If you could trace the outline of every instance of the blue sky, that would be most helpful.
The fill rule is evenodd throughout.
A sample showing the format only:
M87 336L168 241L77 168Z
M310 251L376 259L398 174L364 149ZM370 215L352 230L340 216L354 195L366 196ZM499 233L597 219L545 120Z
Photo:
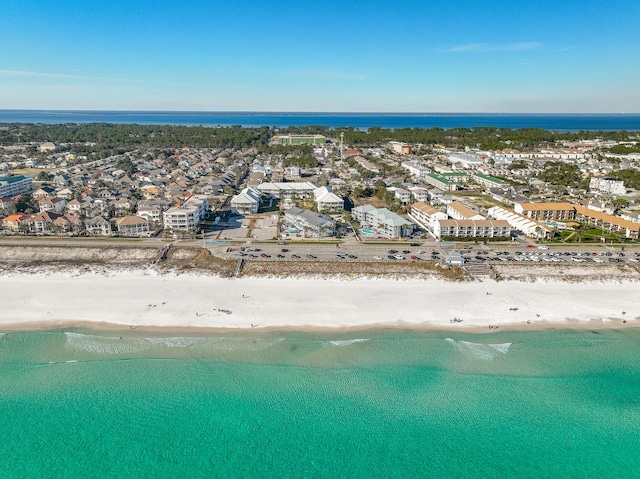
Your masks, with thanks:
M0 109L61 109L250 111L443 112L640 113L640 5L637 0L541 0L525 2L514 0L367 1L149 0L2 0L0 19Z

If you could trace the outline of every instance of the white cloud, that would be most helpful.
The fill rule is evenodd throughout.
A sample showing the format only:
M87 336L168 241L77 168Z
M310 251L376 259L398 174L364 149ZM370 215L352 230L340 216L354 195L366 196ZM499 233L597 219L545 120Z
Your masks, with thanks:
M498 44L476 43L459 45L443 49L446 52L452 53L463 52L493 52L516 51L534 50L542 46L542 42L515 42L517 43L503 44Z

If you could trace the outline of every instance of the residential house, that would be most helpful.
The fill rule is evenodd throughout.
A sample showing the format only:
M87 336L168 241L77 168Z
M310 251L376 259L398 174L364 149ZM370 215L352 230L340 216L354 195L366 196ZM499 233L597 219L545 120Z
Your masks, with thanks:
M120 218L115 221L118 231L121 236L133 236L137 237L142 236L149 236L149 223L147 219L139 216L127 216Z
M67 203L65 199L57 197L47 197L38 199L38 201L40 212L53 212L57 213L62 214L64 210Z
M108 220L101 216L96 217L85 221L85 226L86 230L90 235L107 236L112 236L112 231L111 224Z
M37 190L32 194L33 198L37 199L42 198L46 198L50 196L54 196L56 190L52 187L47 186L43 186Z
M30 217L23 213L19 212L8 216L2 219L2 224L4 229L7 230L17 232L22 224Z
M52 212L42 212L32 216L26 220L30 232L43 234L42 233L53 231L54 227L54 221L63 215Z

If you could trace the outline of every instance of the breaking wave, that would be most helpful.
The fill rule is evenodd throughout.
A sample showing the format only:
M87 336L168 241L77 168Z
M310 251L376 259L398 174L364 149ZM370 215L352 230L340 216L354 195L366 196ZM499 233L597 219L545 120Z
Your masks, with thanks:
M474 359L493 360L500 356L508 353L512 344L512 343L487 344L470 342L461 340L457 340L450 338L446 338L447 341L455 346L457 350L467 357Z

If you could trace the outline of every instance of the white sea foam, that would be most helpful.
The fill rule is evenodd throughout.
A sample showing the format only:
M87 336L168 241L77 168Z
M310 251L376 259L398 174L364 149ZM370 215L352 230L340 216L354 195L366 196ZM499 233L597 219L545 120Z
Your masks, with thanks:
M267 349L284 340L284 338L265 339L233 338L226 337L216 338L175 337L153 338L130 338L122 339L110 337L89 335L78 333L65 332L67 349L107 355L133 353L150 350L158 347L179 348L204 348L212 350L223 350L227 351L240 350L262 350Z
M492 360L503 354L508 353L512 344L510 343L484 344L452 339L453 338L446 338L446 340L452 344L464 355L470 358L477 359Z
M148 342L145 346L144 340L140 341L123 340L116 338L89 335L77 333L65 332L66 340L66 347L71 350L78 351L83 351L98 354L118 354L131 353L142 350L149 349L152 345Z
M361 338L363 339L340 340L335 340L329 341L329 344L337 346L346 346L357 343L366 342L370 340L366 338Z

